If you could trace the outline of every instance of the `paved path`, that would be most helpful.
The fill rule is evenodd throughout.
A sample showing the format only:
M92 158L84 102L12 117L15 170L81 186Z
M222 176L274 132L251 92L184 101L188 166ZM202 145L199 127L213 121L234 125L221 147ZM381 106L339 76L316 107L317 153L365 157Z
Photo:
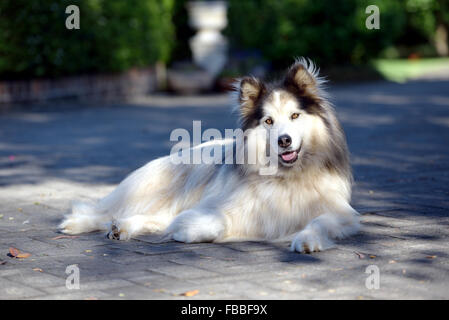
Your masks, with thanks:
M203 128L232 128L235 122L224 96L191 98L154 97L127 104L103 106L54 103L50 106L5 111L0 117L0 299L22 298L35 299L134 299L213 299L230 298L279 299L340 298L361 299L384 298L449 298L449 81L422 80L401 85L384 82L336 87L331 90L351 148L356 183L354 190L353 204L363 215L363 233L340 243L335 249L310 255L290 253L287 244L274 245L261 243L203 244L184 245L179 243L151 244L151 237L142 237L127 242L107 241L102 233L83 235L74 239L57 239L56 227L64 213L68 212L71 199L96 199L106 194L128 173L155 157L166 154L170 149L169 134L173 128L191 128L193 119L202 120ZM77 264L80 271L80 290L66 288L66 267ZM376 265L380 272L380 289L368 289L366 267ZM31 254L28 258L14 259L7 256L9 246ZM187 297L180 294L194 290L200 290L194 297Z

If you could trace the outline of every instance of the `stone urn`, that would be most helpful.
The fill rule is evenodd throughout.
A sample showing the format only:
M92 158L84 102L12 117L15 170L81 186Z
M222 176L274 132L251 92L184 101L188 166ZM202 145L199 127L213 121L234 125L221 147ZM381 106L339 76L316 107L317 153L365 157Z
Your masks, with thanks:
M227 7L228 5L226 1L192 1L187 4L189 16L189 23L192 28L197 30L197 34L190 39L190 46L193 58L195 64L201 67L213 76L218 75L225 65L227 58L228 40L219 32L227 26Z

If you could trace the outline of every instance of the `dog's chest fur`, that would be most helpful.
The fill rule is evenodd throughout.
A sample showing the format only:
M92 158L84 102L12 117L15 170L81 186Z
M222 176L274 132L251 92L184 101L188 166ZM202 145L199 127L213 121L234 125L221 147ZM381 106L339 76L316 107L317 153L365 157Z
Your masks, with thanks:
M230 234L253 236L271 239L282 237L292 233L304 227L320 210L322 203L320 193L316 188L314 184L309 181L298 179L283 179L272 177L259 178L252 179L248 179L245 184L236 189L230 202L234 205L225 208L225 214L231 222L232 230L228 230Z

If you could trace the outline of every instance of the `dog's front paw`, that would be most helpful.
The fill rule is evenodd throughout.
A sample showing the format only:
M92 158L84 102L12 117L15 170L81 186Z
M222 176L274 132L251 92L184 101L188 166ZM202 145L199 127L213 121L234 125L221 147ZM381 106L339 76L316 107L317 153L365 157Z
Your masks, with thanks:
M291 251L295 251L301 253L309 253L317 251L322 251L330 246L330 242L321 235L315 231L310 229L308 230L304 230L298 233L292 242L291 247Z
M224 225L222 220L219 216L211 214L203 213L196 211L190 210L179 214L169 226L165 232L165 237L168 237L176 241L188 243L207 242L212 242L221 236L224 230Z
M177 230L178 231L173 232L171 236L173 240L180 242L188 243L201 242L203 240L191 232L187 227L183 229L182 228Z
M212 234L210 234L209 229L205 226L194 224L187 224L179 223L179 221L175 221L168 229L169 237L174 240L180 242L189 243L208 242L212 242L216 236Z

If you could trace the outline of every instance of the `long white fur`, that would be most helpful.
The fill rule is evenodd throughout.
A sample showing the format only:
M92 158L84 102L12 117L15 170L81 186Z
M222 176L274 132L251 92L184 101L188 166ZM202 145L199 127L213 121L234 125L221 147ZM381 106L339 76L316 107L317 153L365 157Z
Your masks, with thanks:
M168 156L150 162L130 175L110 194L95 204L75 203L71 212L60 225L63 233L76 234L98 230L110 231L113 225L119 232L121 241L145 233L162 233L166 238L184 242L217 242L241 240L292 240L291 250L301 252L322 250L333 246L332 239L340 238L356 233L359 228L358 214L349 204L351 193L350 179L329 171L323 170L319 162L305 167L298 166L284 170L273 176L256 174L263 164L247 165L244 170L237 170L231 166L173 164ZM327 141L322 121L315 116L304 113L296 126L290 124L279 106L280 100L275 98L276 106L265 105L268 111L276 115L283 130L291 133L295 143L299 145L300 140L307 145L313 140L324 145ZM258 155L265 155L266 140L259 134L267 129L261 124L250 133L248 140L257 145ZM317 68L308 60L297 60L305 65L312 76L319 81ZM233 141L215 142L224 147ZM289 101L290 108L294 102Z

